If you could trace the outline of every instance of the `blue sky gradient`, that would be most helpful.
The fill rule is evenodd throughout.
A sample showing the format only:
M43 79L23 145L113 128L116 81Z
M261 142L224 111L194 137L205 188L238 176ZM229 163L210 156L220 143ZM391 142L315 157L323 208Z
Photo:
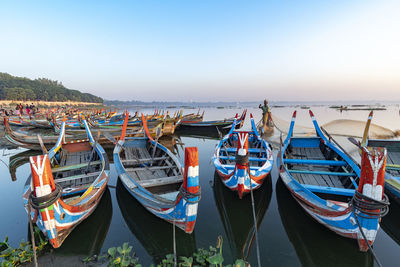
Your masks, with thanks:
M249 101L267 98L274 100L311 100L370 99L400 99L400 56L398 51L400 46L400 4L395 1L260 1L214 0L158 1L1 1L0 6L0 24L2 28L0 36L0 71L31 78L44 77L61 81L68 87L96 94L107 99L185 101Z

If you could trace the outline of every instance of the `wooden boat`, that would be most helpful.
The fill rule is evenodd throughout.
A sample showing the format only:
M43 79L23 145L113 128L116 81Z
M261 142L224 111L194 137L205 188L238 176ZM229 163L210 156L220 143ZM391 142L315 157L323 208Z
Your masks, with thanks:
M139 202L128 192L120 180L118 179L116 189L116 196L119 208L126 224L133 235L151 258L148 263L143 255L137 254L143 265L148 266L152 264L158 264L169 254L173 254L173 242L171 242L173 234L173 228L168 222L161 220L152 214ZM177 255L191 257L196 250L196 237L195 232L189 235L182 231L176 231L175 234ZM137 242L135 247L139 246ZM138 253L143 250L137 250Z
M32 156L36 156L42 154L38 151L26 150L11 156L10 155L8 167L9 165L9 170L10 176L13 182L17 180L16 172L18 168L30 162L30 157Z
M32 220L49 239L51 245L55 248L60 247L63 242L76 226L89 216L96 208L107 186L110 172L110 168L108 158L105 152L98 142L94 139L88 126L84 119L84 123L86 127L88 140L78 140L66 142L64 138L65 134L65 121L63 124L57 143L47 154L31 157L30 162L32 173L27 180L25 185L23 197L25 206L29 212L28 204L32 207L31 214Z
M113 152L114 164L120 179L125 187L130 193L134 197L149 211L155 215L169 222L173 223L185 232L190 233L193 231L197 215L197 209L200 198L200 193L198 169L198 156L197 148L185 148L185 170L184 173L177 158L167 149L152 138L148 131L146 119L142 116L146 137L141 137L125 138L125 132L127 125L127 118L125 121L120 139Z
M200 108L197 113L198 114L193 113L187 114L182 116L181 121L181 123L185 124L189 124L196 123L203 121L204 114L204 110L200 116Z
M247 111L248 110L244 110L241 116L237 120L237 115L233 118L228 118L223 120L203 121L204 120L193 122L181 122L179 127L183 130L194 128L198 129L199 128L206 128L210 130L215 130L216 126L219 129L230 128L235 119L236 119L236 129L240 129L243 126Z
M358 250L358 246L354 246L354 241L346 238L339 238L334 232L330 231L306 214L305 214L284 184L281 179L278 179L275 189L279 213L281 221L288 238L294 249L295 253L289 251L281 252L288 256L284 260L282 257L282 265L293 266L316 266L333 267L337 266L344 267L352 267L356 266L363 267L374 267L373 257L371 253L364 253ZM382 219L385 220L389 214Z
M231 252L232 260L239 259L243 259L247 261L250 255L255 239L256 232L255 230L252 209L252 205L250 196L240 200L226 188L216 172L214 178L213 190L215 202L218 209L227 239L224 244L227 242ZM260 189L254 192L254 199L257 227L259 229L270 203L272 195L272 182L269 178L261 187Z
M273 164L273 159L272 152L268 143L262 139L257 131L252 114L250 114L252 131L235 131L236 125L236 121L233 122L230 132L222 138L217 146L212 160L217 172L225 185L233 191L237 191L240 199L245 194L260 187L272 168Z
M293 131L296 115L294 111L287 138L281 145L281 152L279 158L279 172L282 180L293 196L306 212L323 225L342 236L358 240L360 251L367 251L374 241L379 227L380 218L386 214L388 203L387 198L383 193L386 150L381 148L375 149L363 149L361 168L330 138L323 134L311 110L309 112L315 128L316 136L306 137L293 137Z
M373 115L373 111L371 111L369 115L361 145L363 147L385 147L387 151L386 171L385 180L385 192L397 202L400 204L400 140L396 139L369 139L368 136L369 128Z

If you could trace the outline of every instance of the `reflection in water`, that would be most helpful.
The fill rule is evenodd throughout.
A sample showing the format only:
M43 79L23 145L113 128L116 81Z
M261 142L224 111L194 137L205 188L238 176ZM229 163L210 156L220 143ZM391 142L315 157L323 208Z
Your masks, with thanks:
M251 200L250 194L246 195L243 199L239 199L236 194L224 186L220 178L216 172L214 178L214 184L213 188L215 201L224 227L233 258L247 260L249 256L252 245L256 242ZM263 184L258 190L254 191L254 197L257 225L258 230L270 203L272 192L272 184L270 174Z
M278 204L278 208L283 225L290 241L293 245L300 260L303 266L373 266L373 260L371 253L361 252L360 253L356 241L340 237L315 221L305 213L303 209L299 206L285 186L281 179L279 178L276 185L276 196Z
M398 244L400 245L400 206L397 202L393 201L391 201L389 212L386 216L382 218L381 226L384 231Z
M21 152L14 155L10 156L9 161L9 170L12 181L16 181L16 170L21 166L27 163L29 163L29 157L32 156L39 155L43 154L39 151L26 150L26 151Z
M216 127L215 131L211 131L209 130L211 129L207 128L202 129L200 126L198 129L189 129L191 128L185 129L178 129L175 133L177 136L182 137L187 137L200 138L217 140L220 139L219 133L218 132ZM229 132L230 128L230 127L223 129L219 129L222 134L225 134Z
M147 252L153 259L154 263L158 263L168 254L173 254L173 226L169 223L155 216L148 211L135 199L127 191L118 179L116 190L117 201L124 219L129 228ZM191 256L196 250L195 233L187 234L176 228L176 241L177 255L182 256Z
M56 255L79 255L86 256L99 255L100 252L109 229L112 217L112 201L110 192L107 187L95 211L86 219L79 224L65 240L60 248L53 250ZM28 240L30 238L29 229L28 231Z

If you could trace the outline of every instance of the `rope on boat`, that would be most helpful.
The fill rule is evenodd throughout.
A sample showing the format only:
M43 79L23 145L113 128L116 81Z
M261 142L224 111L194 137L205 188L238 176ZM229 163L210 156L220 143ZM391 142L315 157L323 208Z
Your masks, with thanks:
M176 247L176 243L175 226L175 209L174 207L173 218L173 244L174 260L174 266L176 267L177 265L177 258Z
M201 188L200 186L198 192L194 193L192 193L188 191L182 186L181 186L178 194L182 196L182 197L186 202L191 204L198 203L200 201L201 197ZM191 200L189 199L194 198L197 197L199 198L196 200Z
M256 246L257 256L258 266L261 267L260 253L259 246L258 231L257 227L257 223L255 209L254 199L252 187L252 182L250 177L250 190L252 206L252 211L253 215L254 225L256 240Z
M35 267L38 267L37 256L36 251L35 238L34 233L32 220L31 215L31 210L32 204L31 199L29 196L28 203L28 213L29 225L31 237L31 240L33 252L34 263Z
M356 191L355 195L354 195L349 204L350 209L353 211L354 217L361 233L366 243L378 266L382 267L382 265L374 251L369 243L363 230L359 222L358 217L359 216L363 218L380 218L384 216L388 213L389 209L389 203L387 195L383 193L383 197L382 201L379 201L364 195L360 192ZM360 214L360 210L361 211L367 215Z
M29 201L32 207L37 210L43 209L48 207L55 203L62 195L62 188L59 184L55 184L55 190L49 194L46 195L41 197L35 197L33 194L33 190L30 194L29 197Z

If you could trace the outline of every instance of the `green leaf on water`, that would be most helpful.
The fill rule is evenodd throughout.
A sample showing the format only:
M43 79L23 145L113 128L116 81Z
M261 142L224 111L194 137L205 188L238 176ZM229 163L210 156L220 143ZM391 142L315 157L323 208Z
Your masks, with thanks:
M212 256L207 259L208 262L212 264L218 265L222 264L224 260L222 255L220 254L216 254Z
M236 267L245 267L246 266L246 262L244 260L240 259L238 259L237 261L236 259L235 266Z
M108 253L111 257L115 257L116 253L116 249L117 248L113 247L108 249Z

